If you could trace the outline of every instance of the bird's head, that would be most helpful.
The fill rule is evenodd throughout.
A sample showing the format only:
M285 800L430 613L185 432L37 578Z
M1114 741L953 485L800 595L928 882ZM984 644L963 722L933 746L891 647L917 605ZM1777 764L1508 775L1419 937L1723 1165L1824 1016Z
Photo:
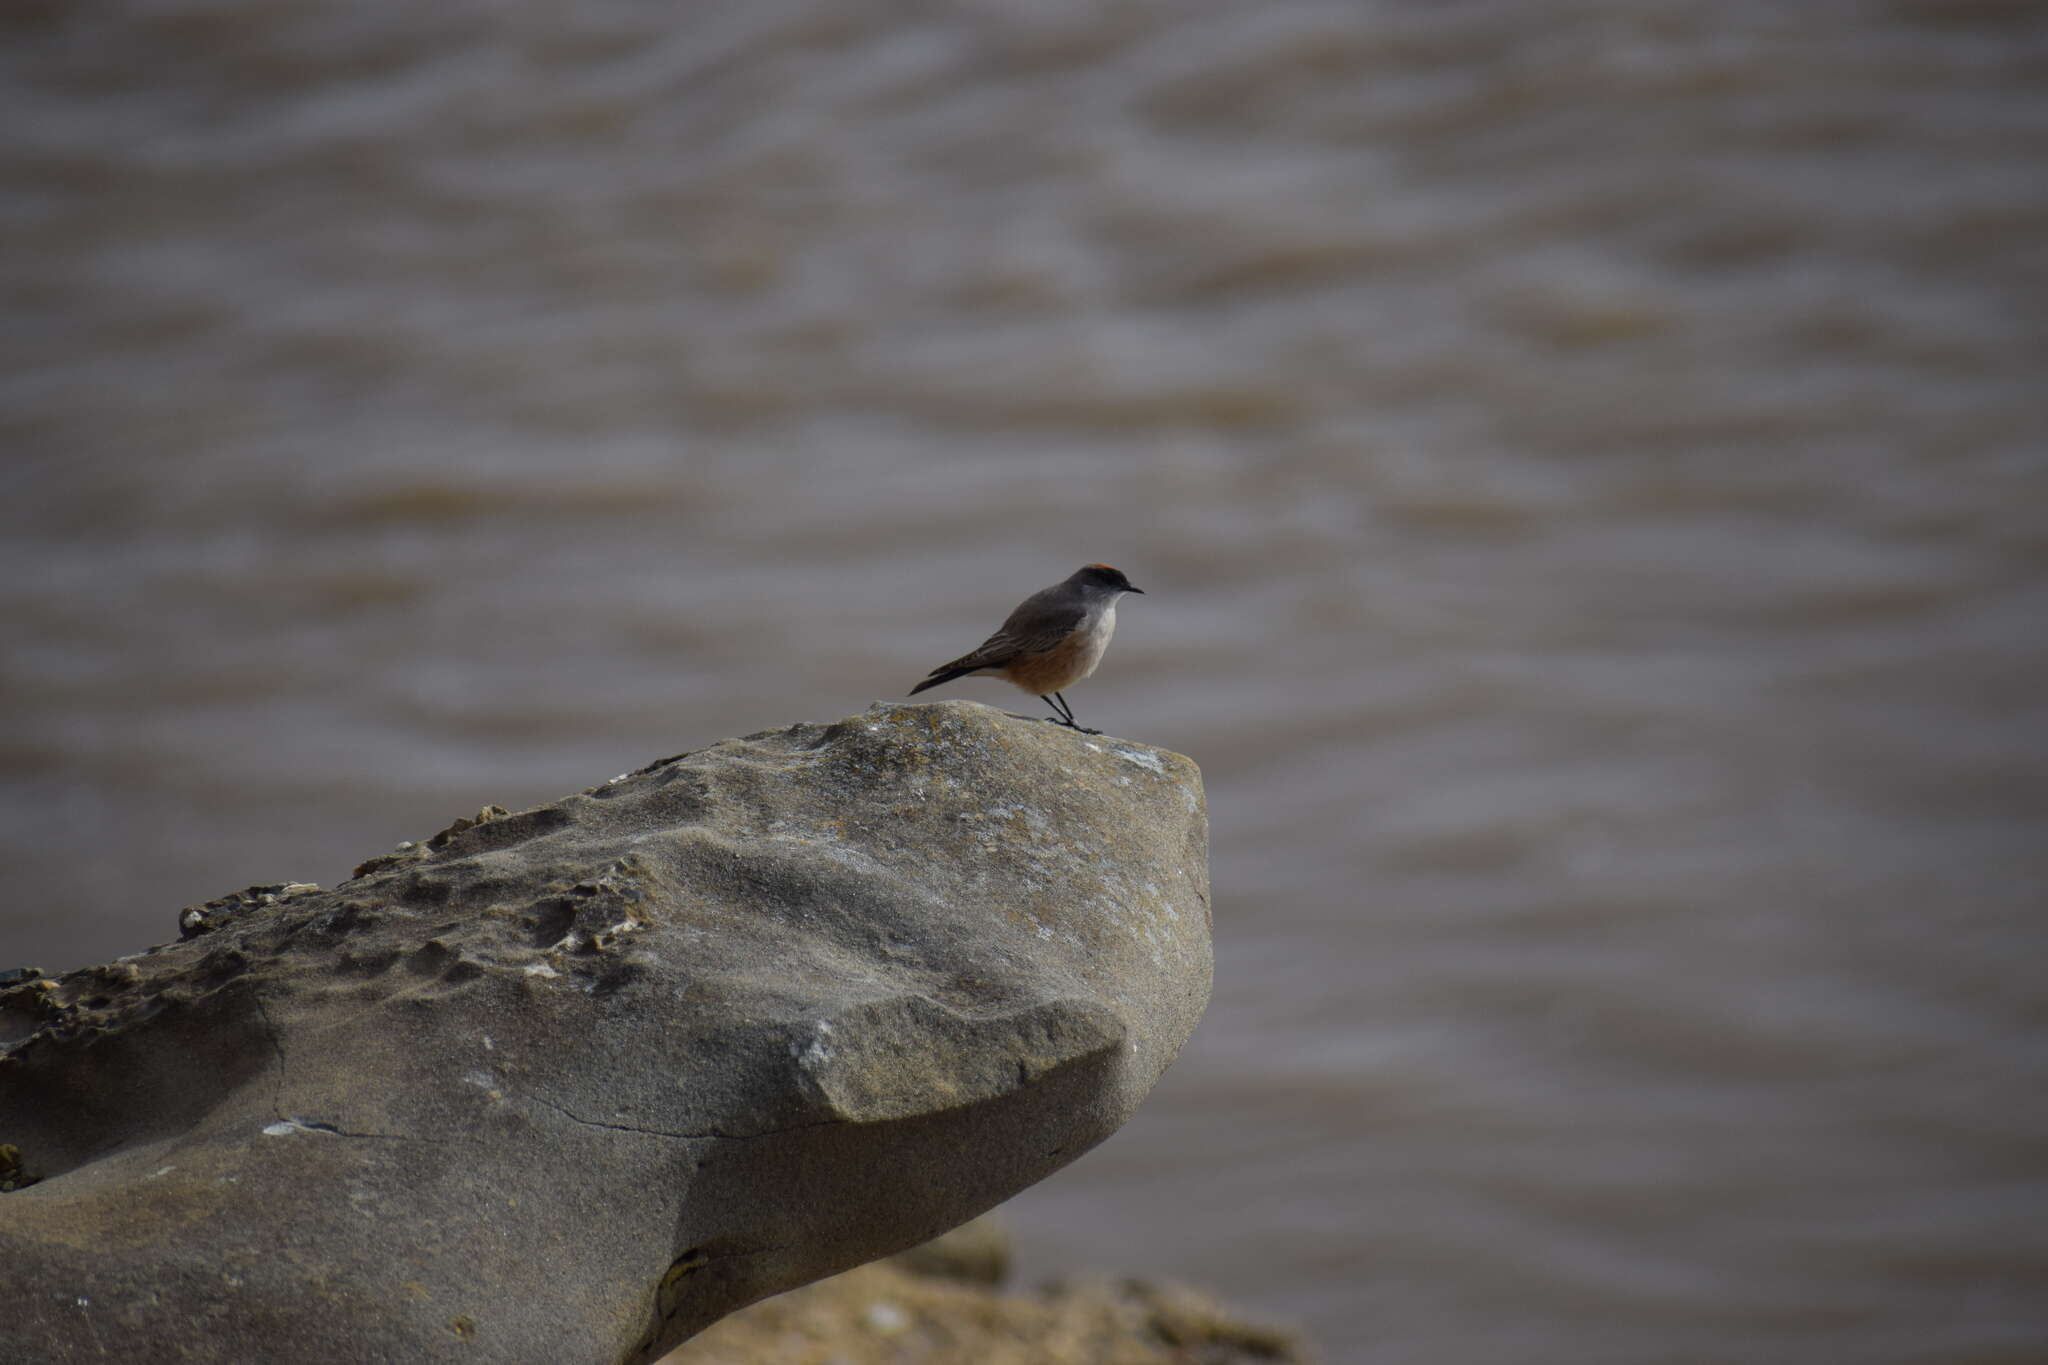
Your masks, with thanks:
M1087 564L1070 577L1069 582L1088 590L1112 595L1124 593L1143 593L1142 589L1136 588L1122 571L1106 564Z

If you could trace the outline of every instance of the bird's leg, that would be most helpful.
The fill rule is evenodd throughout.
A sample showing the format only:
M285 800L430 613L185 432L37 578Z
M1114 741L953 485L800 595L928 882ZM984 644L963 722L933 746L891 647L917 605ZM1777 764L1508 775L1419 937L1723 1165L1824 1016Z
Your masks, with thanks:
M1061 714L1060 718L1062 723L1084 734L1100 734L1099 730L1089 729L1078 725L1070 706L1060 692L1056 691L1049 697L1043 699L1054 705Z

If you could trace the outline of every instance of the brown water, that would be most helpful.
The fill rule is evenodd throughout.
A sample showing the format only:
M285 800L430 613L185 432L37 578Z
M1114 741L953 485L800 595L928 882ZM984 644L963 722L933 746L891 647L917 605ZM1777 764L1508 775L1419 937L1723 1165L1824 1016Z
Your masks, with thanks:
M1175 1274L1314 1329L1334 1361L1395 1365L1781 1361L1975 1365L2048 1359L2048 506L2047 502L2048 26L2026 3L1135 4L288 5L16 5L0 23L0 277L8 300L0 388L2 961L70 967L165 939L177 907L256 881L316 879L488 802L531 804L715 737L854 711L977 641L1023 592L1104 558L1139 582L1103 672L1071 695L1084 721L1194 755L1210 782L1219 973L1211 1014L1149 1107L1109 1145L1010 1206L1031 1266Z

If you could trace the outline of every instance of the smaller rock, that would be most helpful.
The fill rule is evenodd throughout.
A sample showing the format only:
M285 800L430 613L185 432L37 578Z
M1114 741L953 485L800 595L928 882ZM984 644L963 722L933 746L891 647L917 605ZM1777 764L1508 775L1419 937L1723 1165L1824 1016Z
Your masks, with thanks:
M1046 1287L1034 1293L1004 1293L990 1287L929 1278L905 1270L901 1255L780 1295L735 1313L662 1359L659 1365L891 1365L906 1360L943 1365L1308 1365L1316 1356L1305 1341L1282 1328L1243 1320L1196 1290L1133 1280Z
M887 1300L878 1300L869 1305L864 1319L868 1327L877 1334L885 1337L898 1335L911 1325L911 1318L901 1307Z
M44 976L43 970L37 967L28 966L0 971L0 989L6 989Z

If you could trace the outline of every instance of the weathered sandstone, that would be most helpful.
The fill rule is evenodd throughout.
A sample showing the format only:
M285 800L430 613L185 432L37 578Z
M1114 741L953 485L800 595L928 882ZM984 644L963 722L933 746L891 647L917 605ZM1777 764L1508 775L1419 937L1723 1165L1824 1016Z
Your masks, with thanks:
M367 865L332 891L280 882L184 912L186 940L96 968L0 986L0 1142L19 1149L16 1189L0 1195L0 1320L26 1360L192 1360L610 1362L651 1358L739 1306L927 1240L1046 1176L1116 1130L1171 1061L1203 1010L1210 978L1205 818L1198 772L1185 757L955 702L875 706L859 717L728 740L517 815L494 809Z

